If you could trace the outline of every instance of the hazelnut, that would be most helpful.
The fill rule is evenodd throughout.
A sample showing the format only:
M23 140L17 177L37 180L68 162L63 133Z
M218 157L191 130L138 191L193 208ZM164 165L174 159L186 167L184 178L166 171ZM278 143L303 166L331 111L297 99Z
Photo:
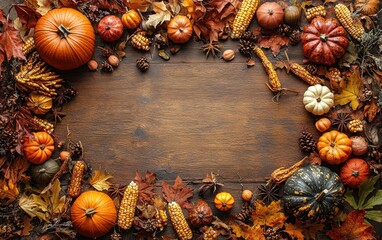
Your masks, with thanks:
M242 194L242 198L243 200L248 202L252 199L253 193L252 191L248 190L243 190Z
M235 57L235 51L230 49L226 50L223 53L222 57L224 60L228 62L229 61L233 60Z
M98 63L94 60L90 60L87 65L90 70L92 71L96 71L98 67Z
M360 136L354 136L350 137L352 144L352 151L353 155L358 156L360 156L366 154L368 151L368 143L364 137Z
M113 66L113 67L117 67L119 65L120 61L118 57L114 55L110 55L108 58L108 60L109 64Z

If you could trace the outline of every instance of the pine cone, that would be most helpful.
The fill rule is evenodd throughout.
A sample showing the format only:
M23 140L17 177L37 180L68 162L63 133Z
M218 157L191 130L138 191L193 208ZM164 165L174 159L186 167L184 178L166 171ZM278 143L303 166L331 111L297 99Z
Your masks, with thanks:
M106 72L113 72L114 69L112 65L110 65L107 61L103 61L101 65L101 69Z
M271 227L267 227L265 231L264 230L264 235L266 240L278 240L283 239L282 235Z
M294 45L298 44L301 40L301 32L298 30L294 30L290 33L289 38L289 43L290 45Z
M143 72L147 71L148 70L150 65L148 59L144 57L142 57L136 60L136 64L137 68L141 70Z
M313 75L317 75L316 74L318 70L318 68L316 64L315 64L309 63L311 64L306 65L306 67L305 67L308 72Z
M239 52L243 54L244 56L248 57L252 55L254 46L255 46L256 38L251 31L247 31L242 34L242 35L239 42Z
M237 214L235 216L236 219L240 221L244 221L243 222L251 218L252 214L252 210L250 205L249 202L244 202L242 206L241 211Z
M75 145L71 146L70 153L71 151L71 156L73 160L78 160L82 155L82 146L80 142L77 142Z
M382 152L378 151L379 150L375 148L371 150L368 155L373 159L378 162L381 162L382 160Z
M317 143L316 142L314 139L313 135L309 132L303 131L300 136L299 138L300 146L301 150L307 153L311 153L311 152L315 151Z
M283 36L287 36L287 37L291 35L293 31L292 27L284 23L280 24L276 29L276 32Z

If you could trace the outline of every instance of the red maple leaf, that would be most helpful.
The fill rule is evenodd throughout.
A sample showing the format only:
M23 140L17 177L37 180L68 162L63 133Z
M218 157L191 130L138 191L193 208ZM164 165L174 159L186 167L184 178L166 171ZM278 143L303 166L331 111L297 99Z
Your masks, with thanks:
M14 5L13 5L22 24L25 25L26 29L27 29L26 34L28 34L29 30L32 28L34 28L37 22L37 21L41 16L41 14L39 13L34 9L27 6L23 4L16 4Z
M146 171L145 179L144 177L143 179L141 175L138 170L137 172L136 170L135 182L137 183L139 192L139 200L143 201L144 202L151 202L154 195L155 195L154 191L153 191L155 186L154 185L156 178L156 174L149 171Z
M189 209L193 207L192 203L191 203L187 200L193 196L193 189L189 188L186 187L183 182L181 178L178 176L175 180L173 186L171 186L165 181L162 182L162 189L163 197L169 202L175 201L176 202L183 208Z
M284 37L280 35L272 35L269 37L263 37L259 39L259 41L260 47L265 48L271 48L271 50L274 56L276 57L279 53L282 46L287 46L289 43L289 39L288 37Z
M376 238L372 234L374 227L365 223L364 224L365 210L355 210L350 212L345 220L340 226L334 225L332 229L326 233L331 239L340 240L371 240Z

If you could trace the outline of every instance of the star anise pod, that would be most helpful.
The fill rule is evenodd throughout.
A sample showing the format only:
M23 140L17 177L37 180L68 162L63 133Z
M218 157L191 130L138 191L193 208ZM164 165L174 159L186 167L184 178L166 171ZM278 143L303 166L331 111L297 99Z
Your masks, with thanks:
M208 43L203 45L201 49L205 52L207 58L208 58L210 54L214 57L216 57L219 52L220 54L220 49L221 47L217 41L211 41Z
M333 120L332 124L333 126L337 126L338 131L343 132L347 130L347 124L353 119L350 117L350 113L337 113L337 115Z
M269 181L265 184L263 184L258 187L258 198L268 205L269 204L273 201L276 201L281 198L281 195L277 192L279 192L279 186L273 181Z
M214 172L209 173L211 174L207 174L206 178L203 179L202 182L203 183L201 187L200 187L198 191L199 191L199 195L203 195L206 191L210 189L214 192L216 191L217 187L222 186L224 186L224 184L218 181L218 177L219 175L214 173Z
M57 123L62 121L62 118L66 116L66 113L64 112L62 112L62 108L60 107L53 107L48 115L48 118L53 121L56 125Z
M114 200L114 202L119 204L123 197L126 186L125 184L112 184L107 192L110 197ZM118 205L117 207L119 207Z

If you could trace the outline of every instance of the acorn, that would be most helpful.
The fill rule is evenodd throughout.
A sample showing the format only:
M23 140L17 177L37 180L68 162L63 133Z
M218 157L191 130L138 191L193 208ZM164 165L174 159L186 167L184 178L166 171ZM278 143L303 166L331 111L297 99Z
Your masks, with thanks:
M229 50L225 50L223 53L222 58L226 61L228 62L229 61L233 60L235 57L235 51L231 49L227 49Z
M241 196L243 200L247 202L251 201L253 194L254 193L250 190L246 189L245 191L244 189Z
M119 65L120 61L118 57L114 55L110 55L108 58L108 60L109 64L113 66L113 67L117 67Z
M92 59L92 60L89 61L87 65L89 70L94 71L96 71L98 67L98 65L97 61L96 61Z

